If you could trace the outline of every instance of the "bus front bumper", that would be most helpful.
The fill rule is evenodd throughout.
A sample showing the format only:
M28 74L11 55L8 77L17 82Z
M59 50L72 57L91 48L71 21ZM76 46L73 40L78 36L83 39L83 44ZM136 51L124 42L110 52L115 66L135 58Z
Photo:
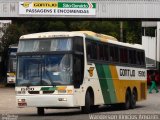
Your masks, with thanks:
M16 100L18 108L19 107L78 107L73 103L75 103L73 95L38 95L34 96L26 95L24 96L16 96Z

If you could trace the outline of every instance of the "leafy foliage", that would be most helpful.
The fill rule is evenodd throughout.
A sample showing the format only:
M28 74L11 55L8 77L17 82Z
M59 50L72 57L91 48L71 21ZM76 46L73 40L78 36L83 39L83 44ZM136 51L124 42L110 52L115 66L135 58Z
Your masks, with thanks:
M12 23L4 32L4 36L2 38L1 43L2 41L2 45L1 50L3 47L3 50L7 49L10 44L18 43L19 37L24 34L41 32L54 31L73 31L88 30L113 36L117 38L119 41L120 37L120 22L118 21L73 21L65 20L67 21L53 20L45 20L47 21L41 20L34 20L28 21L24 20L18 21L13 21L13 25ZM141 43L141 22L139 21L123 21L123 36L124 42L135 43Z

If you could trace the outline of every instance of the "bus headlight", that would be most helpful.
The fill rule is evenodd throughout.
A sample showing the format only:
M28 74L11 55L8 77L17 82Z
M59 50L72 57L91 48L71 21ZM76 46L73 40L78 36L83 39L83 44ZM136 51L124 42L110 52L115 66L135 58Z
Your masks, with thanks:
M66 90L58 90L58 93L65 94L65 93L70 94L72 94L74 92L70 89Z
M18 102L25 102L25 99L18 99Z
M16 91L17 94L25 94L27 92L23 91Z
M63 94L66 93L66 90L58 90L58 94L59 93Z

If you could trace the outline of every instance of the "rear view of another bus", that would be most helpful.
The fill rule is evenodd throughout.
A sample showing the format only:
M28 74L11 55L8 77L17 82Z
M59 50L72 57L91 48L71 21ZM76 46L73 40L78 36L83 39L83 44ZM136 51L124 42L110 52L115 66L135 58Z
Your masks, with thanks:
M17 61L16 60L16 56L18 45L16 44L12 44L14 45L10 45L8 49L8 56L7 71L7 84L15 84L16 76L16 65Z

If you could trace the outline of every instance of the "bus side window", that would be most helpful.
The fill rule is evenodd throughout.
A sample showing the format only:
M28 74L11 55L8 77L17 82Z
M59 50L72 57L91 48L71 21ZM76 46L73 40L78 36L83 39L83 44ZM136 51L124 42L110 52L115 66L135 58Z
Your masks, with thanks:
M114 49L114 60L115 62L119 62L119 51L117 46L115 46Z
M99 44L98 47L98 56L99 60L104 60L104 48L103 44Z
M132 64L136 64L136 51L134 50L129 50L129 63Z
M94 42L86 41L87 54L87 58L88 60L92 59L93 60L97 60L97 44Z
M97 44L96 43L92 43L91 47L92 49L91 53L92 52L91 56L92 54L91 59L97 60L97 53L96 55L97 51Z
M126 48L120 48L120 63L128 63L128 52Z
M136 50L133 50L133 55L132 60L133 58L133 64L136 64Z
M109 56L109 61L113 62L114 52L114 48L115 47L111 46L109 48L110 53Z
M124 48L124 63L128 63L128 49L126 48Z
M105 61L108 61L109 59L109 57L108 54L109 56L108 52L109 54L108 45L105 45L104 48L104 57Z
M129 62L131 65L132 61L132 52L133 51L129 50Z
M139 51L137 53L137 64L140 65L141 65L141 55Z
M74 42L73 40L74 46L73 44L74 51L77 51L83 53L84 52L83 43L83 38L81 37L74 37Z
M120 63L124 63L125 62L124 49L122 48L120 48Z
M75 37L74 43L73 47L74 47L75 54L73 56L73 74L74 72L73 76L74 86L75 88L79 88L83 81L84 73L84 54L83 39L80 37ZM91 45L90 43L86 43L89 48L87 48L88 53L87 54L87 58L89 57L88 54L90 55L91 53L90 48L91 50Z
M145 63L145 58L144 60L145 55L144 57L144 52L142 51L138 51L137 54L137 64L140 65L144 65Z
M109 57L110 61L115 62L119 62L119 54L118 47L116 46L110 46L110 53Z
M86 46L87 52L86 50L87 54L87 58L88 60L91 59L91 44L88 42L86 42Z
M73 71L74 74L73 79L75 88L79 88L83 81L84 73L84 56L82 55L74 55L73 62L73 67L74 73Z
M144 52L145 51L141 52L141 65L145 65L145 56Z

